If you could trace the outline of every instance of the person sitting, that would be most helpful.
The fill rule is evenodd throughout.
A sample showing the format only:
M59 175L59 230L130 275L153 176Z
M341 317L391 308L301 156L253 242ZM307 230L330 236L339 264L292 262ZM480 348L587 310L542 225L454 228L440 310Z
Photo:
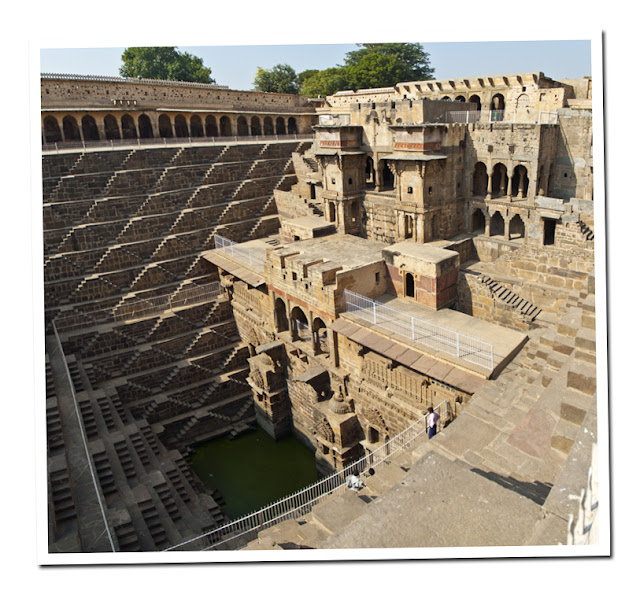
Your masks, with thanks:
M365 485L362 479L360 478L358 470L355 470L353 474L348 478L347 483L347 487L352 490L357 491L363 488Z

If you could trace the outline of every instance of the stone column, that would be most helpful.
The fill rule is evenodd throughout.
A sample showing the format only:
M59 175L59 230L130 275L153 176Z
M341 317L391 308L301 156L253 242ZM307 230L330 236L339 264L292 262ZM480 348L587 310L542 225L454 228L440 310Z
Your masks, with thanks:
M511 218L507 218L505 215L504 223L505 227L504 228L504 239L508 241L510 240L510 224Z
M506 177L506 173L505 169L501 169L500 184L500 189L499 187L500 192L500 196L504 196L506 193L506 183L505 185Z
M513 183L513 172L512 170L512 175L508 176L507 193L507 197L510 201L511 200L513 195L513 187L512 189Z
M490 230L491 220L491 216L490 212L487 211L485 219L485 236L489 238L491 234Z
M416 242L421 243L425 243L425 237L424 239L425 231L425 214L416 214L415 231L415 238Z
M487 188L487 193L486 197L487 199L491 199L492 195L493 187L492 189L493 167L488 175Z
M524 197L524 176L522 173L519 178L519 182L517 194L517 198L520 199Z

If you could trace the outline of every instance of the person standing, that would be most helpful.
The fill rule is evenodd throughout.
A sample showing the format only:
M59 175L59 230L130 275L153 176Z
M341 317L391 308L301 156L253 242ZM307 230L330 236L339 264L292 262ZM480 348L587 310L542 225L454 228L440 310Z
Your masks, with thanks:
M428 410L427 422L428 432L428 438L430 439L436 434L437 430L437 424L440 417L438 413L434 411L433 407L429 407Z

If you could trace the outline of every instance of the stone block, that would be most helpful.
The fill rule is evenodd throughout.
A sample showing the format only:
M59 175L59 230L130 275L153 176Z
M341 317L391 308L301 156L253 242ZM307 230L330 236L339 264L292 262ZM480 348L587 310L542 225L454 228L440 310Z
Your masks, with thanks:
M594 365L589 365L585 363L573 362L569 369L567 376L567 387L571 388L588 395L595 395L597 385L596 376L596 369Z
M560 414L561 418L569 422L579 426L581 425L583 421L586 414L586 410L572 405L565 402L562 402L560 408Z

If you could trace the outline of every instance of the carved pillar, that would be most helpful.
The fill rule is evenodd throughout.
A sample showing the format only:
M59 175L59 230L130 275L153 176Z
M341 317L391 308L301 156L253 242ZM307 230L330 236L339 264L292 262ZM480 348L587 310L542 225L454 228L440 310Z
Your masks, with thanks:
M493 167L488 175L487 188L487 193L486 197L487 199L491 199L492 197L493 185L492 181L493 179Z
M425 214L416 214L415 233L415 238L416 242L421 243L425 243Z

